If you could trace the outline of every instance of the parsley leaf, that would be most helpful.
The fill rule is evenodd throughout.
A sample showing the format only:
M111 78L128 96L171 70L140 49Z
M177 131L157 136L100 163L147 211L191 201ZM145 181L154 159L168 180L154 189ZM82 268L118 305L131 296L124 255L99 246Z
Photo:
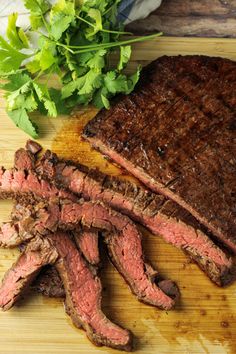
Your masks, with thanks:
M67 29L72 21L74 21L75 15L75 8L74 1L67 0L59 0L52 8L50 12L50 32L56 41L57 40L61 37L63 32Z
M13 72L19 69L23 61L27 58L28 58L28 55L22 53L14 48L8 43L5 40L1 35L0 37L0 74L8 74Z
M120 59L118 65L118 67L117 67L120 72L125 66L125 64L127 64L130 59L131 53L131 46L121 46L120 49Z
M6 33L7 37L9 40L9 42L14 48L19 49L28 48L29 46L28 38L26 36L22 28L20 28L16 27L16 23L18 16L17 12L12 14L8 16L8 25Z
M127 80L126 76L121 74L117 76L116 73L117 72L111 71L107 73L104 79L104 82L106 87L109 92L113 94L116 93L126 93L128 89Z
M51 6L49 2L46 0L24 0L24 4L27 9L30 10L30 19L31 25L34 30L36 30L44 25L44 19L43 17L45 13L49 10Z
M9 111L7 112L9 116L15 124L18 127L35 139L38 138L38 133L37 128L35 125L30 119L27 113L26 109L16 109L18 110Z

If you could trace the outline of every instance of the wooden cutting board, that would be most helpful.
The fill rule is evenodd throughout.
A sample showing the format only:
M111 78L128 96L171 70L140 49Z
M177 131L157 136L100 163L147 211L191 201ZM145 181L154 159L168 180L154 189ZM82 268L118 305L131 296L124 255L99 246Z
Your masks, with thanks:
M125 283L106 259L102 271L102 279L104 286L104 310L110 318L131 330L135 334L136 353L159 354L179 353L184 354L206 353L215 354L236 353L236 284L232 285L226 289L219 288L211 283L195 264L189 262L183 253L171 246L164 243L161 238L152 235L142 229L144 236L144 246L147 256L164 277L171 278L177 282L180 288L182 296L180 301L175 310L167 312L150 307L138 302L130 292ZM106 353L116 353L117 351L103 347L97 349L88 341L84 332L75 328L64 311L62 300L49 299L35 293L31 293L8 313L0 312L0 354L10 353L51 354L61 353L66 354L79 353L83 354ZM92 109L86 109L77 112L72 118L64 117L50 119L43 117L35 117L39 124L42 135L39 141L46 148L51 148L62 156L75 159L91 167L97 167L106 172L114 174L123 173L116 167L111 165L98 153L92 150L88 144L80 140L79 134L84 124L95 115L96 111ZM130 71L138 63L145 64L161 55L194 54L202 54L220 56L236 60L236 40L225 39L173 38L166 37L159 40L135 45ZM5 114L4 105L4 100L1 96L0 115L0 165L7 167L12 166L14 151L25 144L27 135L17 129ZM6 250L0 249L0 277L11 266L18 254L17 250ZM0 221L7 220L11 207L11 202L0 201Z

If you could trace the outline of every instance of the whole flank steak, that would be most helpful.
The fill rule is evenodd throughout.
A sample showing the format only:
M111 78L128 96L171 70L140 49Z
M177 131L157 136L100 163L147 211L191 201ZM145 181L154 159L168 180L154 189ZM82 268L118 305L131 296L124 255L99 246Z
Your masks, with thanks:
M202 56L183 56L171 57L163 56L144 68L140 82L133 93L127 96L122 96L115 101L112 108L108 111L102 111L92 120L88 123L83 132L83 136L96 148L130 172L156 193L162 194L171 199L187 210L203 224L222 242L236 253L236 63L227 59Z

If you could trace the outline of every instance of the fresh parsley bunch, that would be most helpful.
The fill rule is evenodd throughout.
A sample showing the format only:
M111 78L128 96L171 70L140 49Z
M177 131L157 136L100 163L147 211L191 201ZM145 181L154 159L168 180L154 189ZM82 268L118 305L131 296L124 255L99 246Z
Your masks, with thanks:
M139 78L140 66L133 75L127 76L122 72L131 56L131 43L153 38L161 34L143 37L119 40L121 35L130 35L130 33L124 32L122 24L117 22L117 7L120 0L59 0L52 5L46 0L24 0L25 7L30 11L30 19L31 27L26 31L16 25L18 14L14 13L9 16L5 39L0 36L0 78L5 80L1 87L6 91L7 111L9 116L17 126L34 138L38 138L38 131L37 127L30 118L29 114L37 109L40 113L55 117L61 113L68 113L77 103L86 105L90 102L99 108L109 108L109 99L117 93L129 94L133 89ZM112 51L119 48L120 55L116 68L109 67L109 57ZM60 82L61 90L52 87L52 76L56 75ZM33 46L32 40L37 37L37 47ZM43 75L44 81L40 79Z

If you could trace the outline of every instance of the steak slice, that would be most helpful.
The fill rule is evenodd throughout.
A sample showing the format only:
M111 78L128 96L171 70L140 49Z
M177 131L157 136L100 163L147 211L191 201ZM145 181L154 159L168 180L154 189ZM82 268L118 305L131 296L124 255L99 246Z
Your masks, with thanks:
M59 273L64 285L66 296L65 303L66 311L70 316L75 326L79 328L83 327L89 339L96 345L104 345L118 349L130 351L132 346L132 337L131 332L118 326L110 321L104 314L101 309L102 286L100 281L95 272L90 269L71 240L63 233L59 232L49 236L59 255L59 259L55 265Z
M76 228L76 229L73 233L74 238L77 245L88 262L89 263L93 265L98 265L100 261L99 253L98 238L98 232L99 231L94 228L83 227L79 228Z
M128 96L120 97L109 111L101 111L93 120L88 123L83 132L83 136L96 148L127 170L155 192L160 193L173 200L191 213L226 245L236 252L236 198L236 137L235 133L236 121L236 95L235 91L236 63L226 59L201 56L160 57L144 69L139 84L133 93Z
M99 200L105 203L114 209L127 215L136 221L148 228L153 234L160 235L168 242L181 249L191 257L202 268L212 281L221 286L229 284L235 279L234 267L228 263L227 257L223 256L222 250L214 244L203 227L192 215L172 201L159 194L153 193L143 187L129 181L103 174L97 170L89 169L85 166L66 161L62 161L58 159L57 155L47 151L37 164L37 171L48 179L56 182L58 187L64 187L74 193L81 194L86 199Z
M141 246L141 236L138 230L128 217L122 215L100 204L89 202L74 203L70 201L60 200L59 202L53 201L46 203L30 204L29 201L23 200L22 203L26 203L27 214L30 209L32 217L32 222L27 224L27 231L33 235L37 234L46 235L50 232L56 232L57 229L74 230L81 222L83 226L92 227L115 234L120 235L121 239L127 240L127 246L131 241L136 243L133 246L136 252L132 252L127 259L128 264L121 268L117 268L125 279L133 292L138 298L147 303L165 309L170 309L174 306L179 294L177 286L172 282L172 289L176 289L175 293L166 293L158 286L158 282L153 282L148 271L151 267L144 264ZM141 278L147 286L143 289L138 283ZM135 279L133 276L135 267L140 277ZM25 232L22 225L18 230ZM114 259L121 256L114 253ZM20 222L24 226L24 218ZM132 250L132 244L128 245ZM21 235L18 236L22 239Z
M27 172L23 170L18 170L14 169L6 170L2 167L0 167L0 199L13 198L17 196L17 194L26 194L30 193L37 197L42 199L46 198L57 197L70 199L75 201L78 199L72 193L59 189L52 185L48 182L44 180L39 178L36 174L29 170Z
M41 238L35 238L27 247L10 270L8 270L3 279L2 284L0 288L0 306L3 310L7 310L11 308L19 298L21 296L22 296L29 287L31 283L38 273L43 266L50 263L54 263L57 258L57 254L50 244L46 239L42 240Z

